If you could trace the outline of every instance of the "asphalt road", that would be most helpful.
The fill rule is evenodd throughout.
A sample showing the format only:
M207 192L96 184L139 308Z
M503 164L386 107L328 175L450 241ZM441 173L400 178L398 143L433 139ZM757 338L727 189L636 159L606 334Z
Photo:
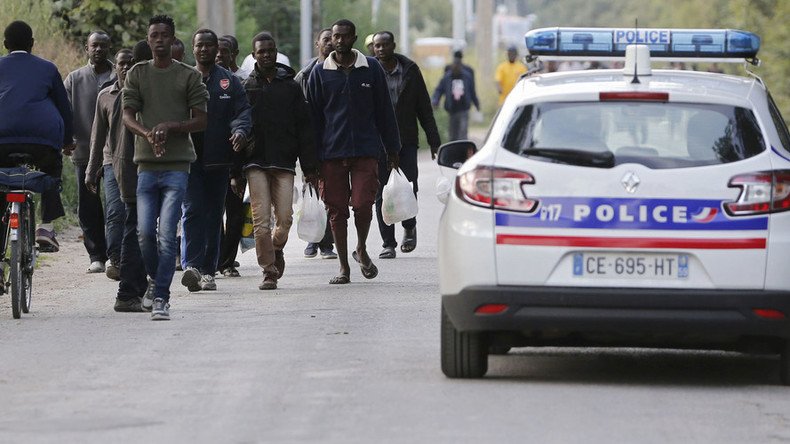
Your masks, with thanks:
M634 350L518 349L507 356L492 356L487 378L475 381L446 380L439 368L439 302L436 259L436 234L441 205L433 195L438 168L425 157L421 166L418 249L391 261L375 260L381 272L375 280L367 281L354 266L349 286L329 286L326 281L336 273L336 261L302 258L303 244L293 232L286 253L287 268L278 290L264 293L256 288L261 279L252 251L240 256L242 278L218 278L218 291L189 294L174 278L171 322L149 322L149 314L120 314L111 310L117 286L102 275L86 275L88 260L74 231L61 236L62 252L46 256L34 278L35 293L31 314L13 321L7 296L0 303L0 442L488 442L790 442L790 388L778 386L778 359L726 353ZM369 251L377 258L380 237L374 228L368 242Z

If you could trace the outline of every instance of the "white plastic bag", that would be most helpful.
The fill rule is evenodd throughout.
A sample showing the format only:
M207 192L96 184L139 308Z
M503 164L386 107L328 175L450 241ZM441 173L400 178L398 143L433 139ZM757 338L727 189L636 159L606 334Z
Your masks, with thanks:
M301 203L296 213L297 225L297 235L303 241L315 243L320 242L324 237L327 221L327 217L324 203L320 200L316 191L312 185L307 184Z
M412 183L408 181L402 171L399 168L390 172L389 179L382 192L382 218L385 223L389 225L406 220L417 216L418 209L417 200L413 188Z

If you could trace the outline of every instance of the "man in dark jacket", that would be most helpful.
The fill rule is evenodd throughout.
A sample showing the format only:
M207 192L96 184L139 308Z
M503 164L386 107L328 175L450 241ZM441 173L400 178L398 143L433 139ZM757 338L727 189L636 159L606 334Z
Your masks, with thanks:
M10 153L25 153L31 155L40 171L60 180L62 171L62 153L69 153L74 149L72 129L72 111L63 82L55 64L31 54L34 42L32 28L24 21L13 21L4 30L4 45L10 54L0 58L0 112L0 167L14 167L9 158ZM65 215L59 188L42 193L41 210L42 224L36 229L36 240L41 251L55 252L59 250L52 221ZM0 202L0 215L4 212L6 204L4 197ZM4 243L5 231L0 229L0 245Z
M372 218L372 210L378 188L378 160L386 151L391 168L397 166L400 141L397 123L388 90L384 71L375 58L366 56L352 48L357 38L355 26L351 21L342 19L332 25L332 42L334 50L324 62L315 66L309 79L308 98L313 111L316 142L321 162L322 196L328 208L340 265L340 274L330 280L330 284L345 284L350 282L350 267L348 262L347 223L350 205L354 211L354 219L358 238L356 249L352 256L360 265L363 276L369 279L376 277L378 270L367 253L366 242Z
M316 38L315 45L317 52L317 57L311 59L305 67L295 76L295 80L302 88L305 97L307 97L308 82L310 74L315 65L323 62L333 50L331 42L332 32L330 28L323 28L318 34ZM328 221L328 214L325 235L319 243L309 243L304 251L304 257L311 258L317 256L320 249L321 257L325 259L336 259L337 255L333 250L333 238L331 229L331 225Z
M300 86L294 80L295 73L290 67L276 62L277 52L276 42L268 32L261 32L254 37L252 43L255 66L244 84L252 108L254 144L244 163L244 170L249 188L253 220L257 260L263 272L264 278L258 289L268 290L277 289L278 279L282 277L285 267L283 251L292 222L295 164L298 156L306 181L315 182L317 162L310 123L310 113ZM271 214L273 206L277 224L273 231L271 225Z
M432 103L434 107L438 106L441 96L445 96L444 108L448 113L450 118L449 125L449 141L467 139L469 111L473 103L479 112L480 107L475 88L474 73L471 68L463 64L461 51L455 51L454 60L435 89L432 99Z
M393 34L388 31L375 33L373 40L375 54L384 69L390 94L395 110L402 145L399 156L399 165L406 177L413 185L415 196L418 190L418 178L417 155L419 139L417 121L425 131L433 159L441 143L431 104L430 97L419 67L411 60L400 54L394 53L396 45ZM376 200L377 221L384 247L378 258L391 259L396 257L395 226L384 223L382 216L382 192L390 173L385 156L379 159L379 175L380 185ZM411 218L400 223L405 230L400 251L407 253L415 250L417 241L416 228L416 218Z
M183 270L182 283L189 291L216 290L214 278L218 266L222 217L225 206L225 198L235 154L245 145L251 131L250 108L244 89L239 79L229 71L217 65L218 36L210 29L200 29L194 33L192 41L197 70L201 73L209 95L207 114L208 123L205 132L192 133L197 159L191 166L186 194L183 202L181 256Z

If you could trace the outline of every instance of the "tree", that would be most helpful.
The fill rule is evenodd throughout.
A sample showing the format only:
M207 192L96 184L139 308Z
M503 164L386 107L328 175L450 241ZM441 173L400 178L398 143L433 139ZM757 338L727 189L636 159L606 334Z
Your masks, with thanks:
M57 0L52 3L53 16L62 20L66 28L74 40L81 44L85 42L91 31L99 29L109 33L113 44L113 48L130 47L146 36L149 18L161 11L168 11L171 2L167 0Z

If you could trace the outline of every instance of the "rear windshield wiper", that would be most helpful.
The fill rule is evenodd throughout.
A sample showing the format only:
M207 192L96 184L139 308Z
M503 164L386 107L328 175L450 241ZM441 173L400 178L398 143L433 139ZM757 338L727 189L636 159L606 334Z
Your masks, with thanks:
M610 168L614 166L615 162L615 157L613 153L609 151L598 151L594 152L581 150L567 149L541 148L530 148L520 151L522 155L543 157L557 160L568 164L604 168Z

